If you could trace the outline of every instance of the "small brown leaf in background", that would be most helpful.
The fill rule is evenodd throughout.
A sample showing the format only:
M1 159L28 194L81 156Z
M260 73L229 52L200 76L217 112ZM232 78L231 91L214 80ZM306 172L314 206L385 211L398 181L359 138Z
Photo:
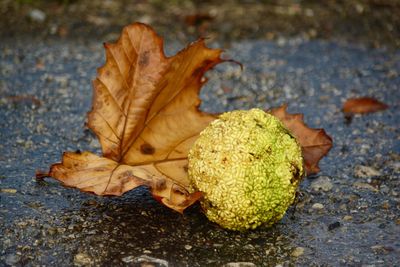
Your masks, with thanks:
M42 104L42 103L39 99L32 95L17 95L13 96L7 96L6 99L12 103L17 104L21 103L24 104L29 104L36 107L40 107Z
M195 29L195 30L199 36L208 36L207 31L214 17L207 13L195 13L197 14L188 15L184 17L184 21L187 26L188 26L189 30L191 29Z
M314 129L310 128L304 123L303 118L303 114L289 114L286 110L288 105L284 105L277 108L272 109L268 112L280 119L283 123L291 132L300 144L302 148L304 163L307 175L317 173L321 170L318 166L318 162L328 153L332 146L332 140L330 136L325 133L324 129Z
M389 107L385 104L373 98L369 97L363 97L359 98L351 98L346 101L343 106L343 113L361 114L370 113L384 110L388 108Z
M213 19L213 18L210 14L206 13L195 13L197 14L189 15L185 16L184 19L185 23L189 26L198 26L205 22L214 20Z

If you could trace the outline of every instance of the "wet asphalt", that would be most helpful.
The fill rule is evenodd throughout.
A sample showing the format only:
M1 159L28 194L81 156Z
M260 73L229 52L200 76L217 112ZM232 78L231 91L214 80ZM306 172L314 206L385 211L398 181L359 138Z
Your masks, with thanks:
M290 208L282 221L271 228L262 227L243 233L227 231L208 221L197 205L190 208L182 215L165 208L153 199L146 188L140 188L114 198L94 196L64 187L52 179L35 180L35 170L47 170L49 165L60 160L63 151L87 150L99 152L99 144L84 125L91 103L91 80L95 77L96 69L104 63L104 54L101 42L52 39L37 43L28 38L15 41L8 38L0 44L0 266L244 266L395 266L400 260L400 50L376 48L336 41L310 40L299 38L280 38L274 41L248 41L234 42L225 49L225 56L239 61L245 66L243 71L235 64L226 63L207 74L210 80L201 93L203 110L215 112L256 107L267 108L287 103L291 112L304 113L306 122L312 127L325 129L334 141L334 147L320 164L321 173L303 180L299 189L300 195L296 207ZM361 116L345 117L340 108L346 99L360 96L374 97L390 106L386 111ZM169 54L183 48L182 44L170 42L166 46Z

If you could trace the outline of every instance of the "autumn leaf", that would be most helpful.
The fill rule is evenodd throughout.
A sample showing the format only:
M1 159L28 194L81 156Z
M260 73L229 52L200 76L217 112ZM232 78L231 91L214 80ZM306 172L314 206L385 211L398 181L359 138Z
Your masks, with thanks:
M98 74L93 83L93 106L88 115L88 126L97 136L100 142L103 156L99 156L90 152L76 153L68 152L63 155L62 162L52 165L48 175L60 181L65 185L100 195L118 195L142 185L149 186L154 197L170 208L181 212L200 197L200 193L189 194L187 190L189 183L187 176L187 153L201 130L205 128L216 117L199 111L200 100L198 94L201 87L206 81L203 76L206 71L222 61L220 57L221 50L207 48L202 40L193 43L173 57L166 57L163 51L163 41L150 27L140 23L136 23L125 27L118 41L114 44L105 44L106 62L104 66L98 69Z
M303 114L289 114L286 110L288 105L283 105L283 106L269 110L270 113L280 119L286 127L290 130L297 140L301 146L304 160L304 163L307 175L312 174L318 173L320 169L318 165L319 161L328 153L332 146L332 140L330 136L325 133L324 129L314 129L310 128L304 123L303 118Z
M373 98L369 97L363 97L359 98L351 98L346 101L343 106L343 111L344 113L361 114L370 113L379 111L387 109L388 107L387 105Z

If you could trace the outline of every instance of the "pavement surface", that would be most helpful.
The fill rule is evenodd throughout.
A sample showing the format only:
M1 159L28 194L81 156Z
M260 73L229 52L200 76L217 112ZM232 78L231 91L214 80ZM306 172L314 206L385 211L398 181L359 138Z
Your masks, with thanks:
M334 147L320 164L321 172L317 175L305 178L299 189L300 195L296 206L290 208L282 221L270 228L263 227L243 233L227 231L208 221L197 205L188 209L183 216L164 207L153 199L146 188L139 188L117 198L98 197L64 187L52 179L35 180L35 170L47 170L49 165L60 160L63 151L87 150L100 152L96 138L83 126L91 103L91 80L95 77L96 69L104 63L104 52L100 41L87 38L50 38L38 39L31 35L20 34L17 38L4 38L0 45L0 266L293 266L394 266L400 262L400 78L400 51L394 47L372 47L368 44L344 42L336 39L312 39L301 36L286 36L272 40L260 39L229 41L225 55L244 64L244 70L233 64L223 64L207 74L210 80L201 93L203 110L217 112L255 107L268 108L288 103L290 112L304 114L306 122L312 127L325 129L334 141ZM347 98L369 95L387 104L389 108L384 111L361 116L345 117L340 108ZM184 47L181 42L167 41L167 54L171 54ZM220 42L210 40L210 46L221 47Z

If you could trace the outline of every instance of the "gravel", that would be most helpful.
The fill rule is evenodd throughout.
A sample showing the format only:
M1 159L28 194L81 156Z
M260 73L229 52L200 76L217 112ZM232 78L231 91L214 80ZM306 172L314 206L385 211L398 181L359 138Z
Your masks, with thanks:
M163 266L229 266L270 266L309 265L391 266L400 262L400 191L399 172L400 160L399 117L400 51L368 48L363 46L330 41L287 38L279 41L253 41L233 42L227 50L226 55L240 61L245 67L243 72L234 64L225 63L208 74L210 81L201 93L203 100L202 109L217 112L254 107L267 108L285 103L289 103L289 111L304 113L306 122L313 127L324 128L333 137L334 146L329 155L320 162L321 172L302 181L296 206L291 207L281 222L270 228L263 227L243 233L227 231L208 221L197 206L189 208L184 215L177 214L156 202L146 188L139 188L117 198L98 197L67 188L50 179L38 180L34 178L36 170L46 170L49 165L59 160L63 151L87 150L99 152L99 146L93 135L84 127L85 116L91 105L91 84L96 68L104 63L103 50L99 42L54 39L41 42L32 42L28 39L6 39L0 43L0 242L0 261L2 265L31 266L69 266L73 265L116 266L151 263ZM341 105L346 99L357 96L372 96L390 105L387 111L347 118L341 112ZM167 49L169 54L181 47L178 43L169 43ZM357 166L368 166L369 172L359 172Z

